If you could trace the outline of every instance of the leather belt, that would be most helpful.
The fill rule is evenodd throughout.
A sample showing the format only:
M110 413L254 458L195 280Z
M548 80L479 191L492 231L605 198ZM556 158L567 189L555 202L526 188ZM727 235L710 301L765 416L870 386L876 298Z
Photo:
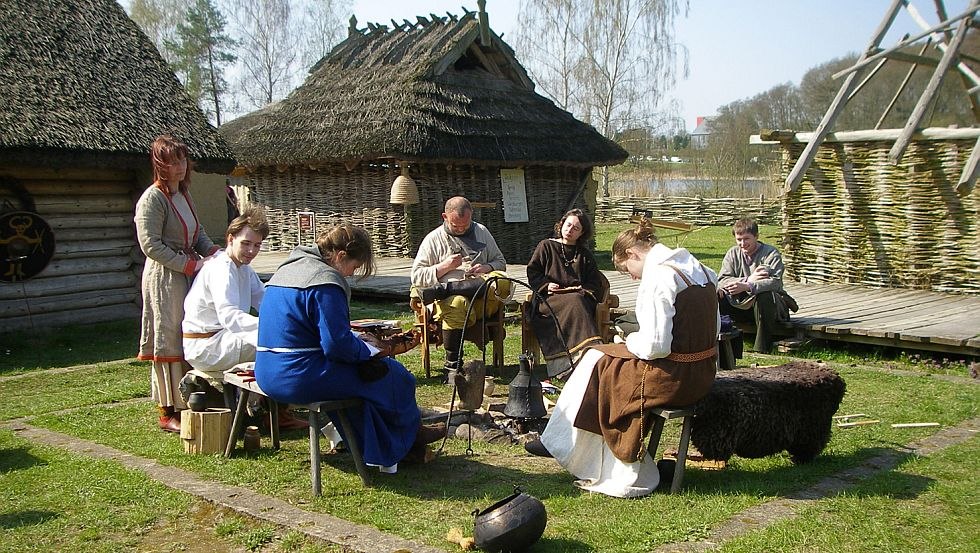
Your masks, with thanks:
M688 362L686 363L701 361L715 357L717 353L717 346L699 352L685 353L680 353L672 352L665 358L677 362Z
M186 332L182 334L184 338L196 339L200 339L209 338L215 335L221 331L210 331L212 332L194 333L188 333Z

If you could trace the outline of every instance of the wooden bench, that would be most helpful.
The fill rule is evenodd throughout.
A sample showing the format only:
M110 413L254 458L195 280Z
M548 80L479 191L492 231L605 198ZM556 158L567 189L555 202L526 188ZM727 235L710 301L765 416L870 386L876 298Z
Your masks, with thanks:
M321 455L319 447L320 429L319 413L336 412L342 429L346 437L345 444L353 459L356 470L365 486L370 485L370 478L359 446L353 438L355 435L346 410L360 408L364 404L360 398L343 399L296 405L308 411L309 433L309 444L311 467L311 482L313 494L318 497L322 494L321 479ZM237 439L243 425L248 398L253 392L269 400L270 430L274 449L278 450L280 446L278 423L278 403L264 393L250 374L227 372L224 376L226 403L236 405L232 426L225 451L225 457L231 456L237 443ZM240 391L237 404L234 403L233 395L236 388Z

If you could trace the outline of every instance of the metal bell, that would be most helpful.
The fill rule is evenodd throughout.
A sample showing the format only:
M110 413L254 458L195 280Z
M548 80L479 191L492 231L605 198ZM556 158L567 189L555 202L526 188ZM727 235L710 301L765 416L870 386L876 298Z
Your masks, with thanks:
M547 412L544 404L541 384L532 374L529 357L522 353L519 357L520 371L509 385L508 401L504 409L504 414L510 417L518 419L533 419L543 417Z

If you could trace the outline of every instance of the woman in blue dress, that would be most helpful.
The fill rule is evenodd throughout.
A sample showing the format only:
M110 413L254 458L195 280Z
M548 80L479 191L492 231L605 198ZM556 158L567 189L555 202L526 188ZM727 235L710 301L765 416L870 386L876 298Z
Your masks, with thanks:
M425 444L442 438L446 427L422 426L415 398L415 377L401 364L391 357L383 345L368 334L361 338L352 332L349 325L350 290L346 279L359 270L365 275L373 274L374 266L370 235L362 228L344 224L319 235L315 246L297 246L267 284L259 321L255 376L261 389L278 402L299 404L336 399L359 398L365 402L360 415L350 418L366 463L383 467L389 472L408 455L412 459L424 454Z

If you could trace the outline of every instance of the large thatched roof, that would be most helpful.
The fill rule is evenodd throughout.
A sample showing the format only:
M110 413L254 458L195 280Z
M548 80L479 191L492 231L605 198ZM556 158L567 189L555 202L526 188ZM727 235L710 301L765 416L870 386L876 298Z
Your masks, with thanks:
M234 166L233 153L190 98L153 45L115 0L3 0L0 4L0 85L3 100L0 104L0 162L36 164L41 161L50 166L77 165L128 168L145 167L148 162L148 148L155 136L167 131L187 142L199 171L226 172Z
M483 40L477 14L470 12L461 17L423 18L391 28L370 24L366 30L351 29L348 37L314 67L305 83L281 101L223 125L220 130L232 146L240 163L246 166L309 164L385 159L455 163L533 164L586 166L620 164L628 155L623 149L535 92L524 68L515 60L513 50L488 29Z

